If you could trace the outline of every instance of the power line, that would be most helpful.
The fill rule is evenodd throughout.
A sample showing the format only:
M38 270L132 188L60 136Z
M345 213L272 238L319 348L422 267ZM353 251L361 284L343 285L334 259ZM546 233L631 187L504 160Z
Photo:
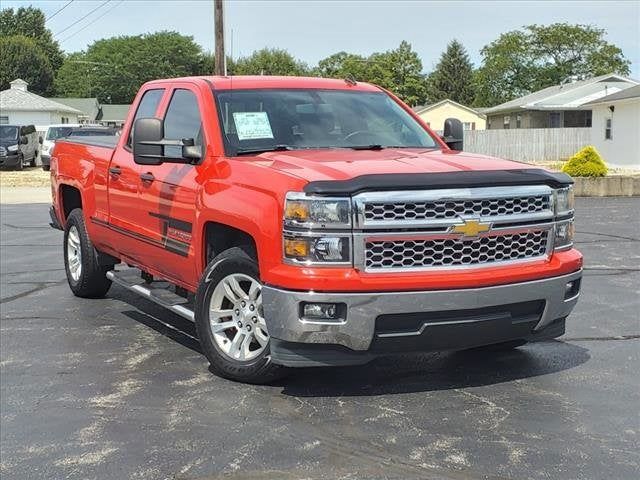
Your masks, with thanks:
M100 8L111 1L112 0L106 0L103 2L97 7L93 9L85 15L71 24L65 28L54 34L54 37L68 30L86 18Z
M45 23L62 11L74 1L75 0L71 0L68 2L63 6L51 15L45 19Z
M91 25L96 22L124 2L124 0L120 0L119 2L115 4L100 15L85 25L75 32L61 40L58 42L63 43L73 37Z

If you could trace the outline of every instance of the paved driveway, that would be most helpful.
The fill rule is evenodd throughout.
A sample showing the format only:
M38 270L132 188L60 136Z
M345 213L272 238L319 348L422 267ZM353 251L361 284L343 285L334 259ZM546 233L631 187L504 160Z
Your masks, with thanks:
M578 244L587 257L582 297L562 340L530 345L505 354L446 353L382 360L365 367L301 370L274 386L247 386L211 376L199 348L192 325L115 286L105 300L74 299L67 287L62 264L61 233L47 227L47 205L1 205L1 277L2 315L0 336L1 392L0 473L6 479L199 479L488 479L639 479L640 401L640 199L578 199Z

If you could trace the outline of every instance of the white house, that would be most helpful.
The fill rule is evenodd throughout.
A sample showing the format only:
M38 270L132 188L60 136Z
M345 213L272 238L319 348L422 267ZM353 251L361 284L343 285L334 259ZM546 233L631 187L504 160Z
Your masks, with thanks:
M592 127L592 110L582 107L590 102L629 88L639 84L637 80L615 74L609 74L583 80L573 81L550 87L544 89L487 109L482 109L487 118L487 129L512 129L578 127Z
M584 105L585 108L590 108L592 112L592 122L591 143L600 153L607 164L613 167L620 167L640 170L640 85L632 87L592 101Z
M10 82L10 89L0 92L0 124L10 124L43 126L62 123L78 123L78 116L83 114L79 110L48 99L30 92L27 90L28 83L20 79Z

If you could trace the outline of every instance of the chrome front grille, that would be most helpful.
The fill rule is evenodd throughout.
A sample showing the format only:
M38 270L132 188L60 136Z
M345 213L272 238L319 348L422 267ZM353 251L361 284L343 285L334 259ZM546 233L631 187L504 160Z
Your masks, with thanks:
M490 267L499 264L530 261L548 257L552 251L554 236L554 198L552 189L544 185L534 186L465 188L422 191L382 192L364 193L354 196L354 265L361 270L373 272L407 271L416 270Z
M483 264L491 264L496 262L530 260L544 256L547 252L550 229L518 233L470 238L449 238L414 240L387 240L367 241L365 247L365 269L412 269L419 268L469 266Z
M473 216L488 217L541 212L549 210L551 206L551 197L547 195L535 195L509 198L461 200L414 202L410 203L404 202L395 203L387 202L382 203L374 202L365 204L364 215L365 221L397 221L410 220L453 219L463 216Z

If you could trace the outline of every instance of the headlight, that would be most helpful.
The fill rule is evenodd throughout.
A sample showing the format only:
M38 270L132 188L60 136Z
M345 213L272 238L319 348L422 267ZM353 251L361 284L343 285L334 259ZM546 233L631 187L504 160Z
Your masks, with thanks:
M315 236L307 236L297 235L292 232L285 232L283 243L284 257L288 262L298 264L309 264L307 265L320 264L328 265L335 264L351 264L351 251L350 236L319 235Z
M573 187L570 186L565 188L555 190L555 212L556 216L565 215L573 212L574 208L574 198Z
M15 144L17 145L12 145L7 147L7 150L10 152L17 152L19 148L19 145Z
M351 228L351 208L349 199L341 198L308 197L301 193L295 192L291 192L287 194L284 211L284 222L286 226L310 228Z
M573 220L569 220L569 221L557 223L555 229L555 235L554 248L560 250L569 248L573 245L574 229L574 224Z

